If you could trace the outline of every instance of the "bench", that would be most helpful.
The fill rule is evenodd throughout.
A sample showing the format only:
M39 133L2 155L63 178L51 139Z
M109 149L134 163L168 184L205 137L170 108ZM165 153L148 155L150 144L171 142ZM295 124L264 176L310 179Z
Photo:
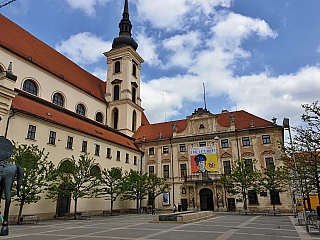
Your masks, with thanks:
M80 219L90 219L91 218L91 214L88 212L81 212L80 215Z
M282 215L281 211L276 209L277 210L268 210L268 215L275 215L273 216L277 215L281 215L280 216Z
M252 211L252 215L255 214L262 214L266 216L267 215L267 211L265 210L261 210L257 209Z
M101 214L104 216L108 216L109 215L110 216L111 215L111 211L109 210L103 210ZM113 216L116 215L121 215L121 211L118 209L116 210L112 210L112 214Z
M24 224L30 223L34 223L39 224L37 223L41 222L41 218L39 216L33 215L23 215L21 218L21 223L26 223Z
M242 214L247 214L245 215L249 214L252 214L251 210L246 209L248 210L242 209L240 209L239 211L239 215Z

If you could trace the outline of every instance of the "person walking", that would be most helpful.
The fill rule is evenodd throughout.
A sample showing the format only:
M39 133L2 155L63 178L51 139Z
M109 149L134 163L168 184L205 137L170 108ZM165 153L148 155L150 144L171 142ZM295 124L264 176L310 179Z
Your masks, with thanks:
M0 222L2 223L4 220L2 215L0 211Z
M151 211L153 216L154 214L155 216L155 209L154 205L153 204Z
M173 212L175 213L177 210L177 208L175 204L173 204Z

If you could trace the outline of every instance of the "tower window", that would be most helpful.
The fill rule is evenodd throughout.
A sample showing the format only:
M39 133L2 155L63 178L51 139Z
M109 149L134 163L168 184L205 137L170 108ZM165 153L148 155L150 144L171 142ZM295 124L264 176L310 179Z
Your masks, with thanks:
M132 89L132 102L136 103L136 89L134 86Z
M85 109L84 105L80 104L79 103L76 107L76 113L81 115L84 116L85 116Z
M136 76L136 65L134 64L132 64L132 74L135 78Z
M57 105L63 107L64 103L64 101L63 96L59 93L55 93L53 96L52 102Z
M115 85L114 88L114 100L119 100L120 90L120 89L119 85Z
M116 61L115 64L115 71L113 72L118 73L120 72L120 61Z
M37 96L38 92L38 90L36 85L34 81L30 80L26 80L25 82L24 80L23 86L23 90L27 92Z
M132 118L132 131L134 132L136 129L136 111L133 111Z
M118 109L114 109L113 114L113 127L114 129L118 129L118 116L119 118L118 114L119 116Z

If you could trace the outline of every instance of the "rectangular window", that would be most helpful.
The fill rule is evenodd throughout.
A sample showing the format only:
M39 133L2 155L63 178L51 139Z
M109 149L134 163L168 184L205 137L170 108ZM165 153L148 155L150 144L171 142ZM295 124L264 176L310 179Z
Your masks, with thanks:
M274 166L274 164L273 157L267 157L269 158L265 158L266 168L269 169Z
M30 125L29 124L28 130L27 139L35 140L36 126Z
M106 157L110 159L111 159L111 148L107 148L107 150Z
M154 155L154 147L150 147L149 150L149 155Z
M281 204L280 199L280 197L279 192L275 191L276 192L272 191L270 193L270 198L271 204Z
M55 144L56 136L56 132L52 131L50 131L49 135L49 139L48 144L56 145Z
M129 163L129 155L130 154L126 153L126 158L125 163Z
M82 150L81 151L85 153L87 152L87 141L82 141Z
M167 146L163 146L163 153L165 154L169 153L169 147Z
M180 152L186 152L186 145L185 144L180 144L179 146L180 148Z
M249 190L248 192L248 196L249 204L258 204L257 192L254 190Z
M242 145L245 146L250 146L250 141L249 137L243 137L242 140Z
M229 148L228 139L225 139L221 140L221 147L224 148Z
M250 168L253 172L253 163L252 159L245 159L245 167L248 168Z
M231 169L230 160L226 161L223 161L224 173L226 175L232 174L231 173Z
M66 148L68 149L72 149L73 145L73 137L69 136L68 135L67 144Z
M187 166L184 162L184 164L180 164L180 167L181 177L187 177Z
M95 144L95 155L98 156L100 155L100 145L99 144Z
M116 160L119 161L120 161L120 151L117 151L117 155Z
M263 144L270 144L271 142L270 135L262 135Z
M133 164L136 165L137 165L137 157L135 155L134 158Z
M169 178L169 165L163 165L163 177L165 178Z
M154 175L154 166L149 166L149 175Z
M199 147L205 147L206 146L206 142L199 142Z

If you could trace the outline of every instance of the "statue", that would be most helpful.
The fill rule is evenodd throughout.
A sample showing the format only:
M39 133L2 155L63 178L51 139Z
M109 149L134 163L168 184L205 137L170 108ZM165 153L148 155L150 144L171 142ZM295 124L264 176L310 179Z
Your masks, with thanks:
M0 136L0 200L4 190L5 198L5 204L2 227L1 229L0 236L4 236L9 234L8 223L9 210L11 202L11 195L12 185L16 174L17 176L17 194L19 197L19 191L22 183L23 175L23 169L19 165L13 164L8 164L4 161L11 156L13 152L13 145L9 140L2 136Z

